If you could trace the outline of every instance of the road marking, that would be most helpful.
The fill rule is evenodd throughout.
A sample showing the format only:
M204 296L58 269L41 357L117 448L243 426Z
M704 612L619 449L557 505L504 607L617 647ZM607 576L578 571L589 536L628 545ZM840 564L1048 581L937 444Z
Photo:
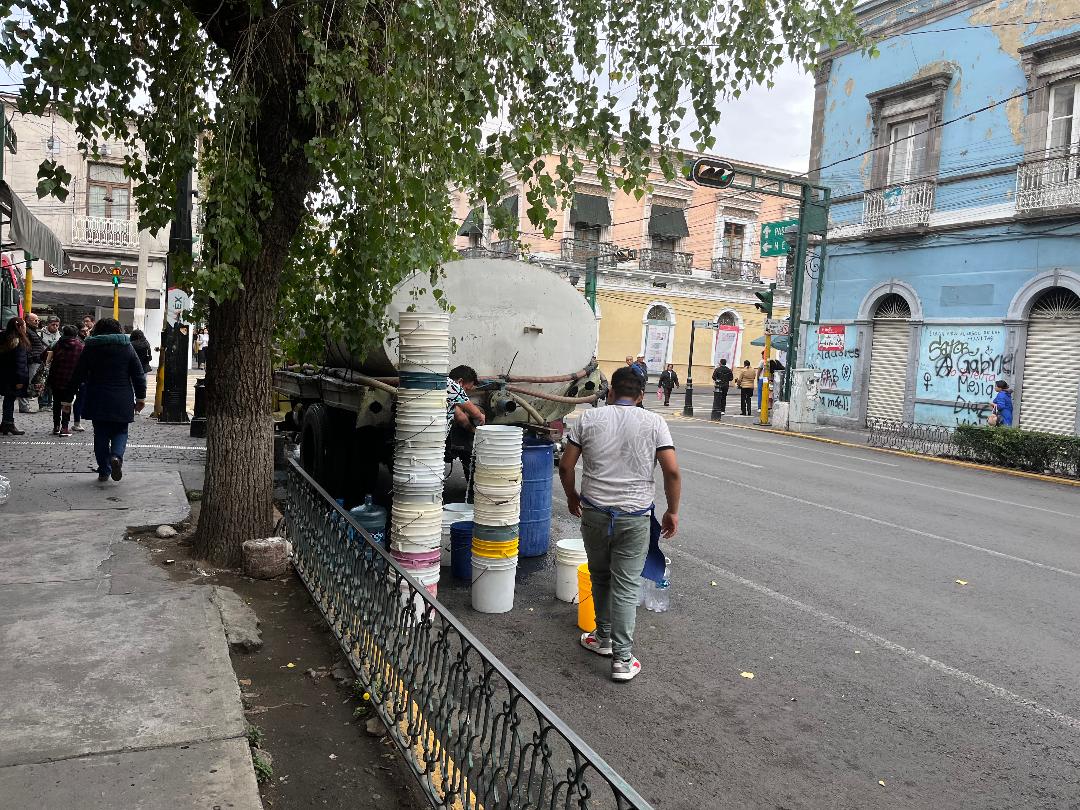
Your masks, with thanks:
M694 450L684 447L679 447L677 450L678 453L689 453L704 456L711 459L728 462L743 466L759 469L764 469L763 465L754 464L740 460L727 457L717 456L712 454Z
M921 537L944 542L992 556L1072 577L1080 578L1080 573L998 551L962 541L894 523L873 517L797 497L789 494L760 487L734 480L683 467L682 471L702 476L707 478L798 503L870 522L882 526L910 533Z
M751 452L777 456L783 458L826 467L895 482L932 489L936 491L959 495L964 497L990 501L996 504L1012 506L1069 518L1080 519L1080 515L1011 501L995 496L987 496L965 491L956 490L939 486L855 468L802 458L774 451L756 449ZM740 447L738 443L698 437L698 440L723 446Z
M716 565L684 550L669 547L669 552L677 556L682 556L711 571L716 575L804 613L832 626L901 656L926 666L937 672L990 693L1002 700L1017 707L1026 709L1074 730L1080 730L1080 719L1046 706L1033 699L1022 696L975 675L947 664L899 644L808 604Z
M801 452L813 452L833 458L844 458L863 463L898 468L898 464L860 457L848 454L821 450L805 447L794 447ZM744 447L746 442L757 444L767 444L782 447L791 447L792 445L784 442L749 438L738 442L728 443L732 446ZM704 429L725 432L729 432L732 428L721 428L705 425L684 426L680 425L678 429Z
M49 441L23 441L7 441L0 443L6 445L39 446L56 446L79 447L86 448L93 447L93 443L81 442ZM205 452L207 448L199 446L187 446L152 444L140 444L130 443L126 445L127 448L148 449L187 450Z

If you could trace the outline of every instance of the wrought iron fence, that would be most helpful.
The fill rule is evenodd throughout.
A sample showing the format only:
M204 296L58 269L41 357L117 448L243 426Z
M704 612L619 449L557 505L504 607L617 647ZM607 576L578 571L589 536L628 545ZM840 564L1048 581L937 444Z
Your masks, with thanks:
M870 230L923 226L928 225L933 206L936 184L932 181L919 181L892 185L886 188L869 191L864 194L864 206L863 225Z
M867 417L867 426L869 430L867 443L871 446L937 456L958 456L958 450L954 440L954 430L950 427L871 417Z
M562 238L560 242L560 259L565 262L572 262L583 263L589 259L595 258L599 260L599 265L614 265L617 261L617 255L620 249L615 243L610 242L594 241L571 238Z
M470 633L454 616L403 570L295 461L290 460L287 520L297 570L371 697L371 701L433 807L466 810L651 810L650 805Z
M759 280L761 267L759 262L724 256L711 259L711 274L714 279L741 281L755 283Z
M1080 205L1080 155L1073 155L1054 156L1044 159L1022 163L1017 169L1016 186L1016 207L1020 212L1035 209L1074 206Z
M692 271L693 253L681 252L652 248L645 248L638 251L639 261L639 270L647 272L658 272L675 274L690 275Z

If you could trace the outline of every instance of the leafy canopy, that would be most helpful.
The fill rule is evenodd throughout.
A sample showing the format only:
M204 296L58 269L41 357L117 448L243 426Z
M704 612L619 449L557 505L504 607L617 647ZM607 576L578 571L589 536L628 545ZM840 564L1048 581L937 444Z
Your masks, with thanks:
M596 163L601 183L631 191L643 189L652 160L670 179L679 164L675 135L691 108L699 126L691 137L700 151L713 147L719 102L771 77L784 60L810 65L819 47L854 37L854 0L497 0L469 3L435 0L16 0L8 6L0 44L0 58L26 76L19 100L23 111L41 114L50 108L75 122L89 154L103 137L130 145L125 161L145 227L162 227L170 220L176 180L191 165L198 140L206 245L188 280L208 297L220 302L252 282L278 285L279 312L316 319L357 348L374 339L379 316L394 286L418 267L436 273L457 228L450 209L451 188L462 187L490 206L497 227L510 229L498 204L515 176L525 185L530 222L550 233L555 227L548 210L568 194L585 161ZM39 193L63 196L71 178L61 166L43 163ZM262 275L241 272L283 237L288 250L273 257ZM304 196L298 211L282 201L296 192ZM283 318L286 331L297 333L292 316ZM493 133L481 127L491 120L500 123Z

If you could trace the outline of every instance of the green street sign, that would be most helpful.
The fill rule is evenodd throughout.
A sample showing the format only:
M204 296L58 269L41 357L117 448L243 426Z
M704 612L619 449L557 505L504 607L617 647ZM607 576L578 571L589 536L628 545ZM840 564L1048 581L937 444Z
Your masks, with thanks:
M799 219L790 219L780 221L764 223L761 225L760 242L760 257L769 257L786 256L789 248L784 236L784 231L788 228L799 224Z

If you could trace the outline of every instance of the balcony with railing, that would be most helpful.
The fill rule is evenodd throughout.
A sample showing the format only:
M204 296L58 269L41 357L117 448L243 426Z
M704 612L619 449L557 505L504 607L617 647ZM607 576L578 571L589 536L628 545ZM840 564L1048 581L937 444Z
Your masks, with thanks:
M752 282L757 282L760 277L761 263L732 257L719 257L713 259L711 263L711 274L713 279Z
M653 248L644 248L639 251L639 271L687 275L692 274L693 253L680 252Z
M1075 154L1021 163L1017 170L1016 187L1016 206L1018 213L1040 209L1080 207L1080 154Z
M461 259L482 258L511 259L518 259L521 255L521 244L515 240L499 240L492 243L488 246L476 246L458 249L457 254Z
M928 225L934 201L935 183L928 181L895 184L887 187L866 192L864 196L863 226L868 230L910 229Z
M560 259L565 262L583 263L590 259L597 258L601 264L614 264L619 248L616 244L609 242L586 240L571 238L562 238L560 242Z
M72 244L137 249L139 241L139 232L137 220L81 215L75 215L72 219Z

